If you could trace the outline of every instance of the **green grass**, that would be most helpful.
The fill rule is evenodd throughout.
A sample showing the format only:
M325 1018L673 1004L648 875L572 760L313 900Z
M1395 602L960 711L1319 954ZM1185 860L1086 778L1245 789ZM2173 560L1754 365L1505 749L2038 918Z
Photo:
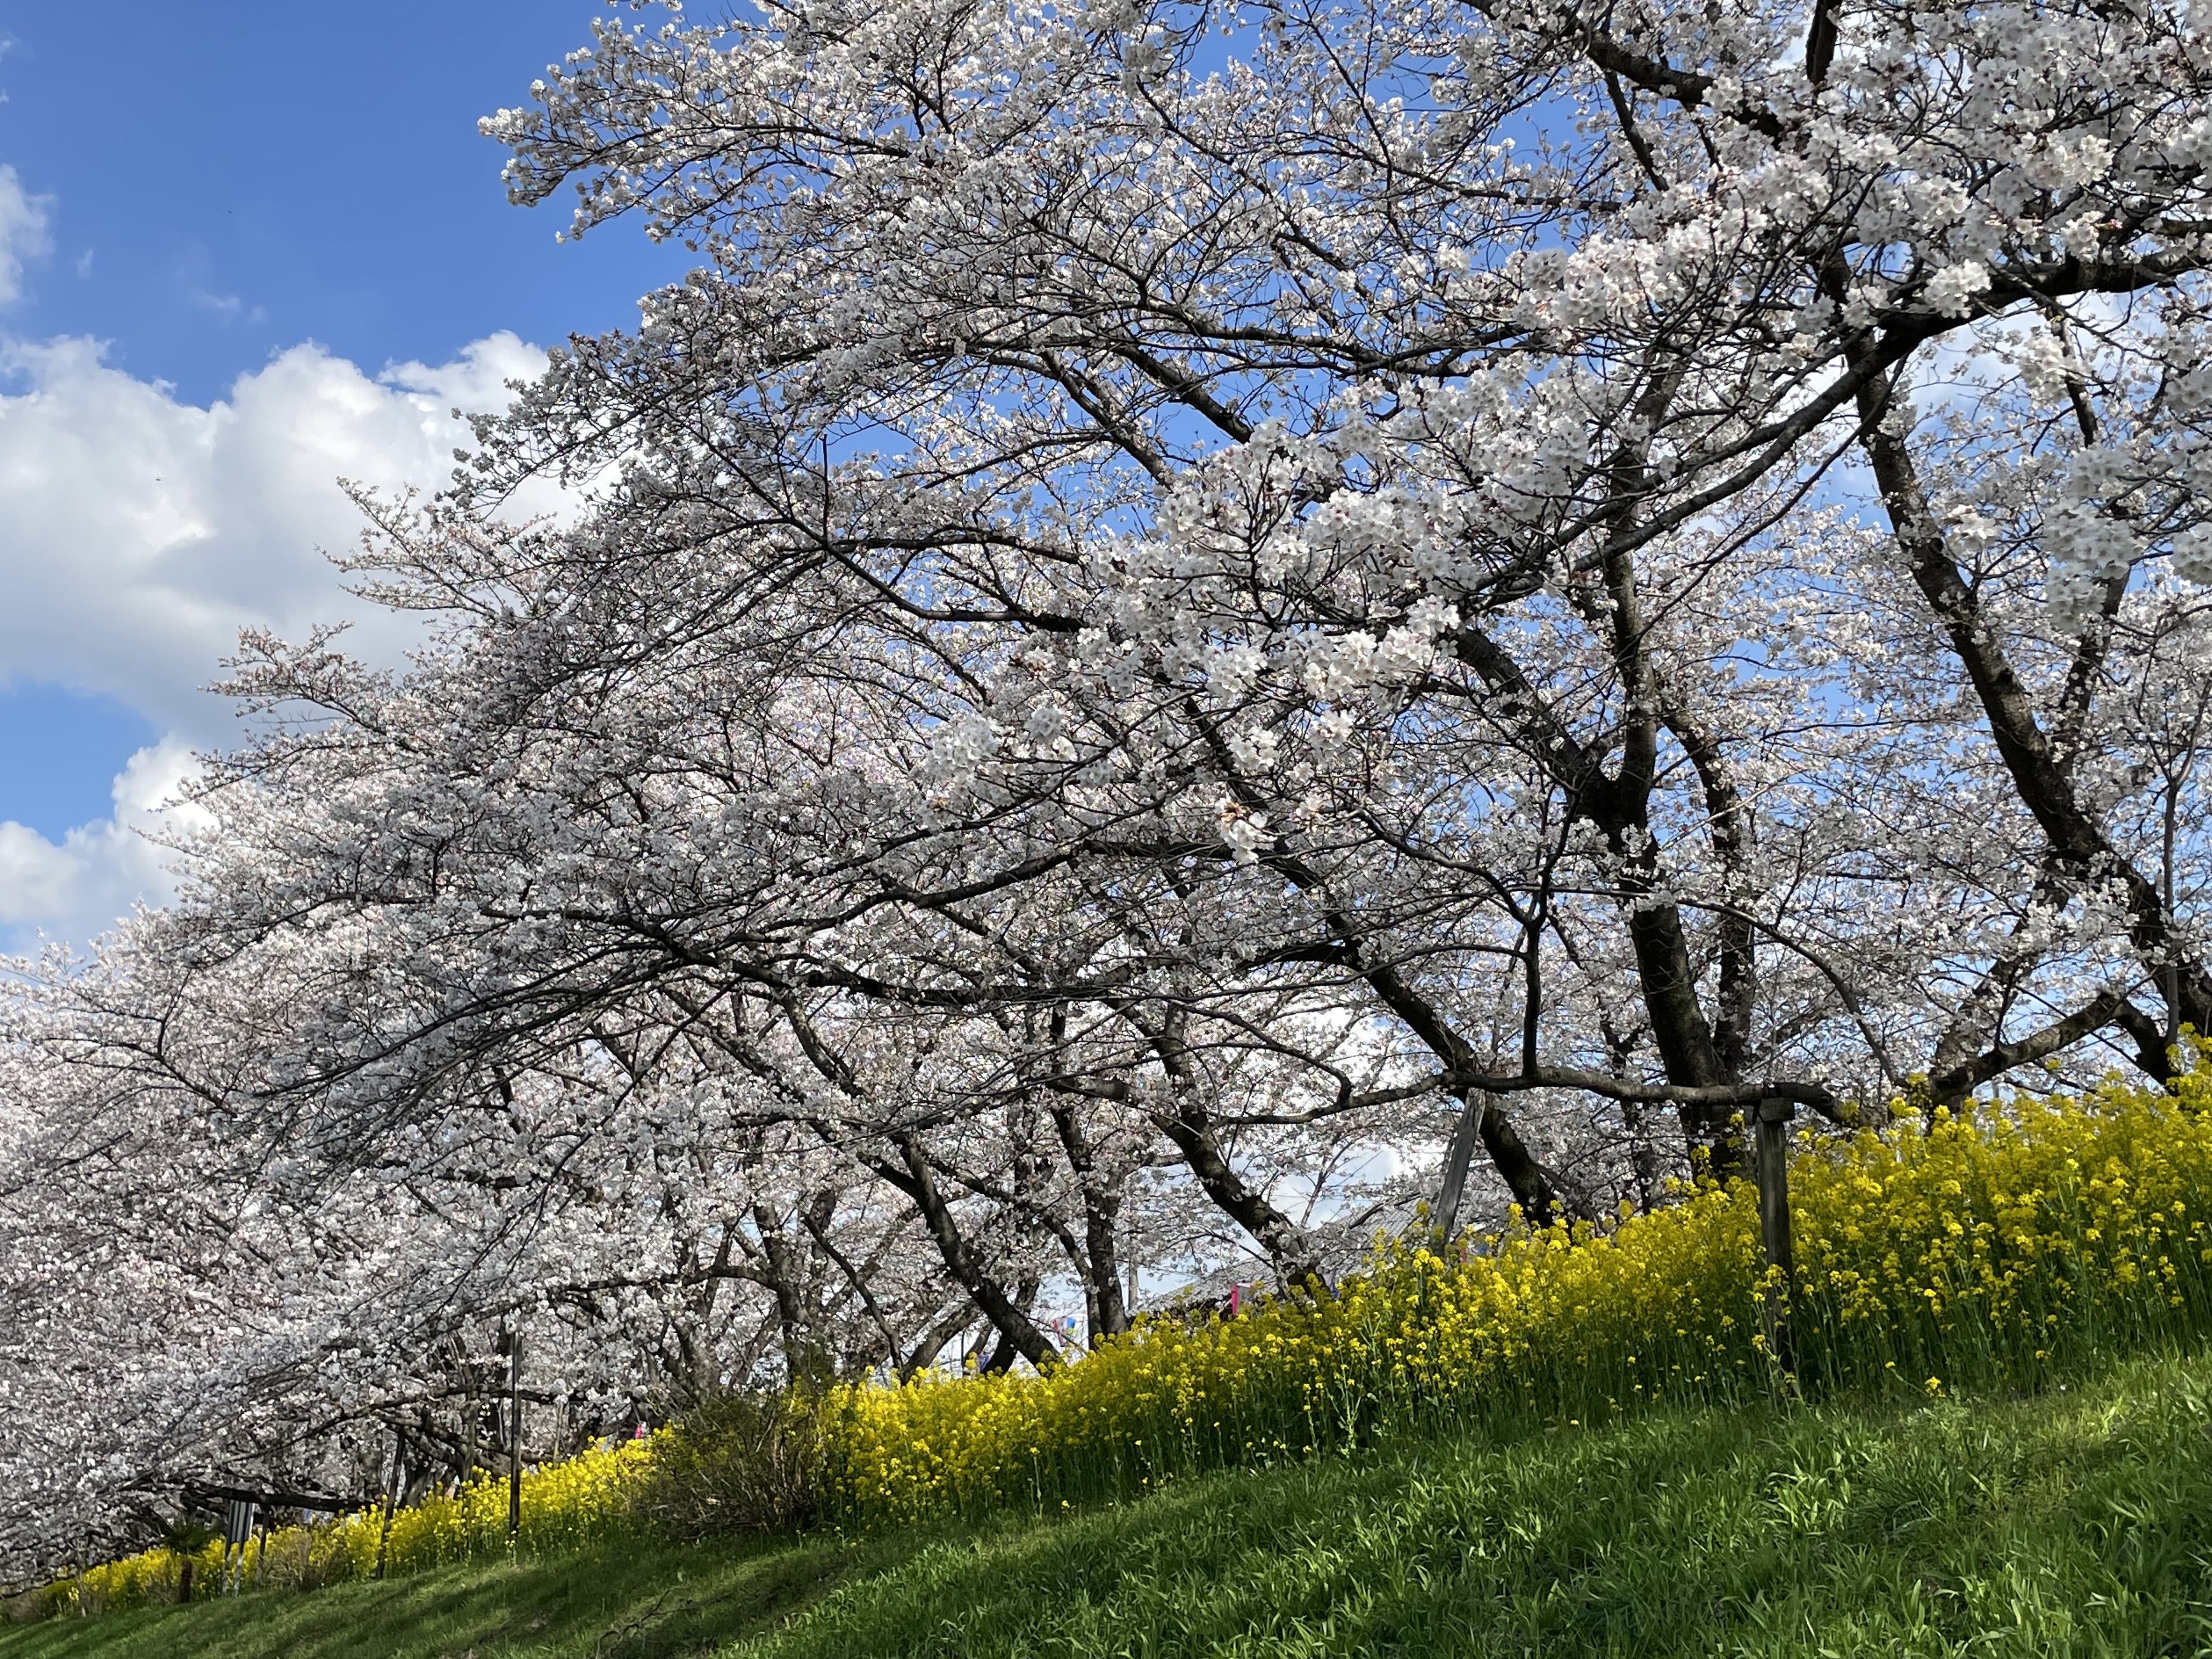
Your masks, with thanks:
M594 1659L647 1659L711 1652L718 1644L767 1628L835 1584L855 1560L855 1553L833 1540L795 1544L675 1547L660 1542L599 1548L562 1558L446 1568L386 1583L350 1583L306 1593L283 1591L0 1629L0 1653L10 1659L70 1656L149 1659L424 1659L429 1656L594 1656Z
M2212 1362L2202 1355L2136 1361L2035 1398L1660 1414L1598 1429L1566 1428L1501 1445L1452 1437L1277 1470L1212 1475L1119 1507L956 1531L688 1549L647 1544L538 1562L0 1630L0 1659L821 1659L1257 1656L2145 1656L2212 1654Z

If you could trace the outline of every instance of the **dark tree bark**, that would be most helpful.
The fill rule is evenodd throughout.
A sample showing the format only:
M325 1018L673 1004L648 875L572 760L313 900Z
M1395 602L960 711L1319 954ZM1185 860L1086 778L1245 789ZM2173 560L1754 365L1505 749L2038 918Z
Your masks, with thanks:
M1952 558L1942 527L1936 522L1905 438L1887 425L1893 409L1893 387L1885 377L1866 380L1858 392L1862 448L1868 458L1894 534L1916 586L1967 672L1996 750L2022 803L2041 828L2058 866L2080 878L2117 878L2124 894L2130 940L2170 1000L2172 1016L2203 1031L2212 1013L2212 983L2201 963L2191 959L2160 891L2111 842L2100 823L2081 805L2069 764L2042 728L2033 702L1972 589ZM1875 349L1863 342L1856 349L1863 356Z
M914 1202L948 1271L998 1333L1006 1353L1006 1364L1016 1355L1042 1370L1058 1362L1058 1350L1030 1317L1019 1298L986 1269L961 1231L917 1139L904 1136L896 1143L899 1162L872 1158L869 1166Z
M1077 1182L1084 1217L1082 1273L1091 1341L1127 1330L1131 1316L1124 1299L1119 1258L1120 1193L1101 1178L1093 1149L1072 1102L1064 1097L1055 1098L1048 1109L1063 1151Z

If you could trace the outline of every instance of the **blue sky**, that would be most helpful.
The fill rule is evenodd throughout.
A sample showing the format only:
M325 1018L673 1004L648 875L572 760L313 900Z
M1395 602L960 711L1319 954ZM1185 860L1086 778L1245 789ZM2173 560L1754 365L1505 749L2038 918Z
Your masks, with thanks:
M347 6L216 0L73 6L0 3L0 946L21 948L40 933L80 943L139 891L159 897L159 862L129 833L181 775L190 749L227 740L226 712L199 692L241 625L294 634L355 611L318 550L348 541L355 521L334 481L340 472L390 488L440 483L459 434L444 417L450 404L485 407L548 342L629 322L637 295L680 273L679 256L618 225L557 246L565 205L525 211L505 203L499 148L476 133L477 117L520 101L545 64L586 42L597 8L581 0L392 1ZM362 648L388 656L404 641L368 617Z
M24 300L8 319L15 334L88 333L112 341L111 361L142 378L171 380L183 398L203 405L273 350L309 339L365 366L399 358L434 362L500 328L539 342L627 321L636 295L674 266L638 236L615 232L560 248L551 240L568 216L557 204L532 212L507 205L498 175L504 152L474 131L478 116L521 101L543 66L585 42L597 9L581 0L379 0L374 4L280 4L272 0L137 0L77 7L1 0L0 154L31 191L51 196L52 255L28 271Z

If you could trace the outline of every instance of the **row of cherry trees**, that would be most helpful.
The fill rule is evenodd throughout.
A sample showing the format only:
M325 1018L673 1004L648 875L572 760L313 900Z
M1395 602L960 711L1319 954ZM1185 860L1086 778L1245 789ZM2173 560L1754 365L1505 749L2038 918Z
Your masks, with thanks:
M1835 1123L2123 1066L2163 1079L2182 1026L2212 1027L2198 751L2206 735L2212 37L2180 0L1718 0L1704 9L1460 0L1185 3L812 0L710 25L611 20L522 107L489 118L520 201L578 186L578 234L629 215L700 258L628 331L574 342L495 419L438 501L374 501L355 576L431 630L404 672L349 659L339 638L248 640L230 679L255 735L207 767L177 903L27 977L14 1007L0 1219L0 1532L44 1561L163 1515L185 1481L248 1473L358 1492L387 1478L395 1433L414 1485L498 1459L496 1338L520 1323L548 1446L728 1387L948 1363L1049 1364L1184 1281L1325 1279L1419 1199L1547 1223L1662 1202L1668 1175L1741 1170L1741 1109L1780 1092ZM573 520L515 526L502 503L550 478L578 493Z

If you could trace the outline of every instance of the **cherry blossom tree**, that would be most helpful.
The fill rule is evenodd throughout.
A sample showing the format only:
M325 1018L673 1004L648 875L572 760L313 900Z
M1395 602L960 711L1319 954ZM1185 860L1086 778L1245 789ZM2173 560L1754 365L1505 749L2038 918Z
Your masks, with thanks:
M2204 91L2191 13L2043 6L1725 6L1712 15L1452 4L1050 9L767 7L727 25L601 26L592 48L486 128L511 146L518 199L577 184L579 233L631 211L708 260L690 282L650 298L639 331L576 344L507 422L484 427L479 501L540 470L623 469L601 526L768 586L822 583L914 650L957 662L927 775L941 793L1086 848L1140 811L1222 848L1220 915L1285 885L1300 896L1276 956L1330 954L1453 1089L1482 1088L1491 1158L1533 1212L1559 1200L1498 1097L1560 1087L1675 1109L1723 1168L1735 1109L1760 1091L1875 1102L1919 1071L1948 1095L2111 1030L2154 1073L2178 1025L2202 1024L2206 975L2140 822L2154 763L2121 708L2191 658ZM1459 1012L1480 952L1514 964L1526 1042L1486 1070ZM1930 845L1960 827L1979 856Z
M465 1467L483 1355L526 1304L574 1384L546 1395L589 1432L658 1390L1065 1357L1064 1307L1110 1334L1156 1278L1320 1282L1420 1197L1540 1223L1660 1202L1667 1174L1741 1172L1744 1107L1779 1094L1839 1125L2127 1065L2161 1080L2212 1012L2199 788L2207 679L2209 67L2192 4L1722 0L1698 10L1447 0L1229 5L820 0L708 23L617 17L489 131L523 202L577 188L576 234L633 218L700 258L629 331L574 342L495 419L437 501L374 501L356 577L438 631L405 672L349 660L339 638L248 640L231 681L258 734L210 766L179 903L23 994L10 1175L9 1379L100 1453L100 1502L211 1462L218 1417L259 1457L362 1458L368 1424ZM35 1358L43 1320L142 1355L144 1376L101 1395ZM582 500L573 522L514 526L506 504L550 478ZM223 1379L197 1418L179 1407L193 1366Z

